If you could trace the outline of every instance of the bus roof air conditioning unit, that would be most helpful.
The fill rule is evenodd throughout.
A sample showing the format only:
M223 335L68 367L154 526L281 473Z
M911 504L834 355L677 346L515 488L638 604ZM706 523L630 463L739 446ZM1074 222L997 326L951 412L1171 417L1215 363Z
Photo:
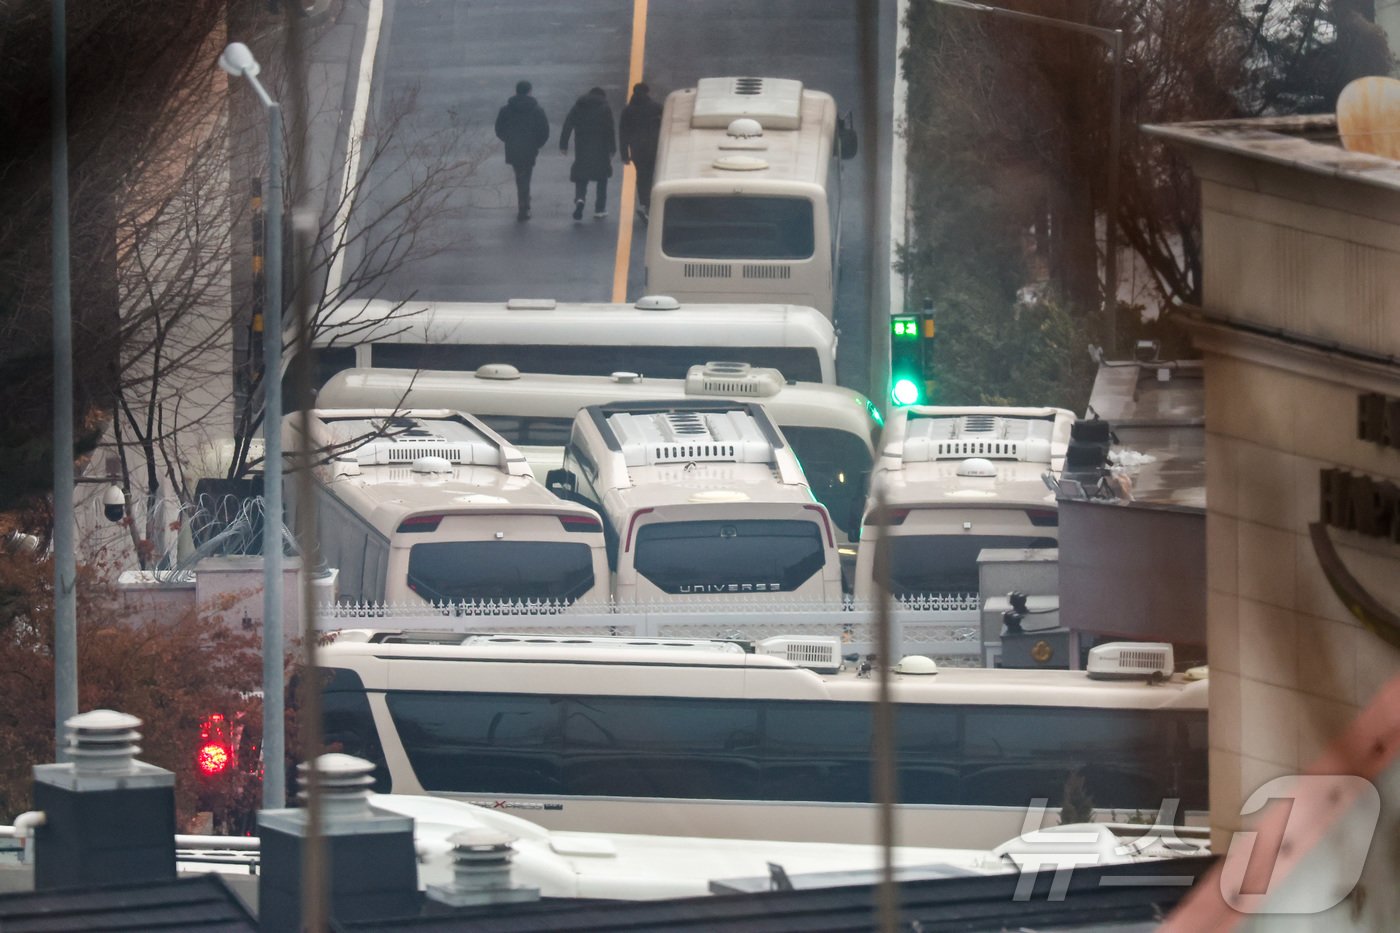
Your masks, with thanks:
M923 462L977 458L985 460L1008 460L1049 464L1051 460L1053 423L1042 419L1011 416L979 414L951 415L910 417L907 425L902 458L904 462Z
M802 83L796 80L759 77L701 78L697 84L696 97L691 122L692 128L727 130L734 121L743 118L755 119L764 130L797 130L801 122Z
M1137 642L1113 642L1093 647L1089 653L1087 671L1089 677L1095 679L1153 679L1170 677L1174 671L1173 647L1167 643Z
M840 638L833 636L776 636L759 641L755 647L758 654L785 659L797 666L813 670L819 673L836 674L842 666Z
M608 423L619 442L627 467L636 467L666 463L707 462L771 463L774 458L772 447L748 413L743 411L699 412L681 410L643 413L620 412L608 416Z
M782 373L774 368L754 368L750 364L741 362L713 361L690 367L685 378L686 395L697 396L746 397L770 397L778 394L785 383Z

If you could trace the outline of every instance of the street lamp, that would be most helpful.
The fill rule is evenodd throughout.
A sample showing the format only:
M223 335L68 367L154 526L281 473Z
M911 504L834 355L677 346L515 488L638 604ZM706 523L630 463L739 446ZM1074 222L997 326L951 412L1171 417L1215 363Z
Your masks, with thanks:
M1103 308L1108 329L1106 343L1111 353L1116 344L1117 275L1117 221L1121 124L1121 74L1123 51L1123 30L1096 26L964 0L932 0L941 5L1054 27L1091 36L1106 44L1112 52L1113 62L1108 176L1107 181L1107 213L1105 229L1105 275Z
M268 115L267 206L265 217L265 308L263 325L264 457L264 505L263 548L264 570L263 647L263 809L279 809L285 806L285 693L283 660L284 634L282 583L283 532L281 423L282 419L281 375L282 361L282 231L283 197L282 162L283 137L280 105L272 99L257 78L261 67L244 43L230 42L218 59L218 65L232 77L247 77Z

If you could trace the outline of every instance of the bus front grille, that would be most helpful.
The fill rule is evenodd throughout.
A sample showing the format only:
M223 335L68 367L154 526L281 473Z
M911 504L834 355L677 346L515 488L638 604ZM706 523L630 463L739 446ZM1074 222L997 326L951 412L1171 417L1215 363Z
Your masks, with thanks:
M728 264L692 263L685 263L683 273L685 278L720 278L727 279L732 277L732 267Z

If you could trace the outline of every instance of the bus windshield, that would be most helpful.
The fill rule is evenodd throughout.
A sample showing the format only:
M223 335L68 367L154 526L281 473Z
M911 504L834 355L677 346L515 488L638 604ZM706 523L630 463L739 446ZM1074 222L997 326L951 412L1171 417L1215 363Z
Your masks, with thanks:
M456 541L416 544L410 550L407 583L422 598L432 601L494 601L545 600L571 602L586 593L594 584L591 550L587 544L540 541Z
M665 202L663 211L662 250L669 257L715 259L800 260L811 258L815 249L813 202L805 198L734 196L671 196Z
M866 484L872 465L872 454L863 439L844 430L816 427L781 425L781 430L798 458L815 498L827 507L833 522L852 538L858 535L866 497Z
M693 594L741 592L791 592L824 568L825 557L820 530L814 522L798 520L754 520L738 521L708 520L647 524L638 530L634 566L640 575L668 594Z
M1021 549L1030 548L1053 548L1057 546L1056 538L1040 536L951 534L947 535L898 535L890 537L890 592L896 598L938 593L976 593L979 589L977 557L982 550L997 548Z

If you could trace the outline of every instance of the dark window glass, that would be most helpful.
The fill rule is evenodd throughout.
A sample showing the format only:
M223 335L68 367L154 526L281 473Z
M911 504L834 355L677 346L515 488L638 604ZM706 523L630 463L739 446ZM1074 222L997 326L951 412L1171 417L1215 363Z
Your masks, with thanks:
M891 535L890 543L891 593L896 597L949 592L977 592L979 588L977 557L982 550L997 548L1053 548L1057 546L1057 538L1044 536L990 535L965 534L961 535Z
M806 198L779 197L687 196L666 198L663 209L662 252L669 257L705 259L760 259L803 260L814 254L814 215L812 202Z
M360 678L354 671L342 669L323 669L322 704L323 739L328 750L348 754L374 763L373 790L378 793L391 793L391 785L389 773L367 697Z
M945 706L902 704L895 707L896 753L899 802L915 804L956 804L961 802L960 773L959 708Z
M1208 744L1207 719L1204 713L1164 712L1162 714L1173 731L1175 752L1172 757L1173 777L1171 795L1180 797L1182 809L1208 810Z
M563 702L557 698L526 695L419 692L389 692L386 701L410 764L421 785L427 791L525 793L560 793L560 719Z
M823 382L820 359L816 350L809 347L748 347L698 346L676 347L635 346L517 345L497 344L483 345L445 344L380 343L371 346L371 366L378 367L464 371L474 371L487 363L508 363L521 371L573 375L607 375L620 371L637 372L653 378L684 378L691 366L712 361L735 361L779 369L787 380Z
M314 368L311 374L311 384L313 395L333 376L356 365L356 348L349 346L339 347L322 347L313 349L312 354ZM284 411L293 411L302 407L297 391L300 378L300 372L306 361L305 354L296 354L285 368L282 382Z
M1083 774L1087 791L1096 808L1157 809L1169 792L1172 775L1166 722L1162 714L1146 711L1085 709L1073 710L1020 707L965 707L964 716L963 803L980 805L1025 806L1034 798L1046 797L1051 808L1060 804L1066 779L1076 770Z
M868 802L871 798L871 708L864 704L776 701L765 705L763 797L770 800L799 800L845 802Z
M568 760L568 792L580 795L661 797L704 799L754 799L759 796L758 713L755 704L720 700L615 697L579 698L569 701L564 731Z
M858 536L865 502L868 477L872 466L871 454L863 439L844 431L825 428L782 425L781 430L796 454L815 497L827 507L834 522L853 539Z
M501 415L477 415L482 421L513 444L518 445L557 446L562 447L568 442L573 424L573 418L524 417Z
M825 557L821 530L815 522L779 520L671 522L639 527L634 545L634 565L638 573L665 592L675 594L699 594L725 592L792 592L824 567Z
M548 600L571 601L585 594L594 584L591 549L586 543L492 540L472 542L436 542L413 545L410 551L407 583L422 598L432 601Z

